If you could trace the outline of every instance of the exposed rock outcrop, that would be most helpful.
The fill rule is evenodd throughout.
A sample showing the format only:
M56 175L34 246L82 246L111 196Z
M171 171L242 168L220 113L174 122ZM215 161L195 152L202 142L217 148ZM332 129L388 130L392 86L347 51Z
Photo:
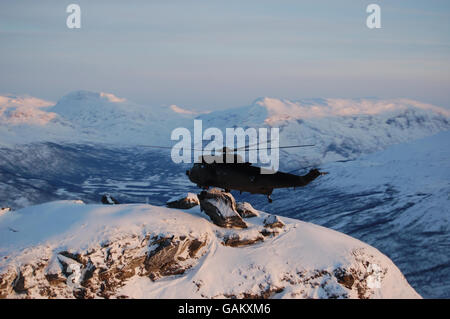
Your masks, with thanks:
M216 188L214 188L209 190L201 192L198 196L200 201L200 205L201 211L204 211L211 219L213 223L221 227L228 228L247 228L247 224L242 218L236 210L236 204L234 198L230 193L224 192Z
M263 221L264 228L260 231L263 236L275 236L279 234L281 230L285 225L278 216L274 215L268 215Z
M187 193L187 194L178 198L172 198L167 201L166 206L170 208L185 209L189 209L196 206L200 204L199 200L196 194L191 193Z
M225 246L238 247L247 246L260 242L264 240L264 238L261 234L257 234L253 236L249 237L250 236L241 236L240 234L234 233L232 234L228 234L224 236L223 243Z
M106 205L112 205L119 204L119 201L117 200L109 194L106 194L102 196L101 202Z
M264 219L264 226L270 228L281 228L285 226L285 225L278 216L274 215L270 215Z
M139 238L135 237L123 238L120 242L106 243L97 250L82 252L59 251L49 260L41 259L34 263L28 263L17 269L10 267L8 271L1 274L0 279L0 299L12 295L37 296L49 298L77 298L81 299L102 297L108 298L116 294L129 278L136 276L149 278L154 281L162 277L182 274L196 263L199 257L204 254L204 249L207 239L184 236L176 236L164 237L160 236Z
M149 205L134 204L111 207L88 205L75 201L59 201L22 209L0 219L0 298L272 298L416 298L420 297L408 283L397 267L384 255L369 245L333 230L283 217L283 227L279 228L280 220L263 212L247 221L247 228L225 228L214 225L197 207L184 211ZM263 236L262 230L276 230L280 235ZM23 245L23 234L30 234L28 243ZM17 233L9 231L8 227L21 230ZM230 197L223 195L223 200L229 202Z
M236 205L236 209L239 214L242 218L246 218L257 217L259 216L259 214L257 210L253 208L251 204L247 202L237 202Z

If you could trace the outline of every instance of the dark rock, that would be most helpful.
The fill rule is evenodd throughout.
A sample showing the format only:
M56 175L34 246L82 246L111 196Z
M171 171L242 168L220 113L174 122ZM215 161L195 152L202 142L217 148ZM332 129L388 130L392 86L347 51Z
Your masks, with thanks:
M90 259L89 259L86 265L82 270L82 274L81 283L84 284L92 277L96 268L95 266Z
M270 286L265 289L262 289L262 287L260 287L261 291L259 294L245 293L243 295L243 299L268 299L272 297L274 295L278 293L280 293L284 291L284 288L282 287L270 287Z
M46 274L45 277L47 281L48 281L50 285L57 285L61 283L65 283L66 281L66 279L65 278L61 278L58 274Z
M250 203L244 202L240 202L236 203L236 209L239 214L242 218L245 218L258 217L259 215L258 211L254 209Z
M266 237L271 236L275 236L279 234L280 232L275 228L263 228L260 232L262 235Z
M68 257L65 256L61 254L60 253L57 257L60 264L61 264L62 274L66 277L68 278L74 271L72 268L75 266L80 269L82 268L82 264L75 260L75 259Z
M200 205L201 211L203 211L209 216L213 223L221 227L230 228L247 228L248 226L236 210L236 204L233 196L229 193L221 191L220 189L215 188L207 191L202 191L198 196L200 201Z
M28 290L25 287L25 279L20 270L19 272L14 280L12 284L13 290L17 293L24 293Z
M183 196L180 198L175 200L171 200L166 203L166 206L170 208L185 209L189 209L195 206L199 205L199 200L196 194L188 193L187 195Z
M86 299L87 295L86 293L86 289L84 288L75 288L73 292L74 297L77 299Z
M110 205L119 204L119 202L109 194L105 194L104 196L103 194L101 201L103 204Z
M264 219L264 227L275 228L281 228L285 226L285 225L278 216L274 215L270 215Z
M253 238L242 238L237 234L233 234L225 237L223 243L226 246L236 247L245 246L251 245L262 241L264 240L264 237L260 235Z
M169 238L159 238L152 242L153 248L144 261L145 269L148 273L149 278L154 281L164 276L183 274L187 268L180 266L179 261L184 261L186 258L181 257L187 250L190 258L195 258L196 254L205 243L195 239L193 240L186 237L183 240L179 238L171 237Z
M337 279L338 283L339 283L348 289L352 289L353 285L355 282L355 280L353 274L349 273L344 270L340 269L336 269L334 274Z
M199 250L201 250L199 249L205 245L205 242L203 242L197 239L193 239L195 240L192 240L188 247L189 256L192 258L194 258Z
M72 253L68 251L62 251L58 253L60 255L74 260L79 263L83 263L83 261L80 253Z
M277 286L271 287L273 286L264 287L260 285L259 287L260 291L259 293L253 292L245 292L238 295L236 295L224 294L225 297L231 299L268 299L274 296L275 294L280 293L284 291L284 287L275 287Z

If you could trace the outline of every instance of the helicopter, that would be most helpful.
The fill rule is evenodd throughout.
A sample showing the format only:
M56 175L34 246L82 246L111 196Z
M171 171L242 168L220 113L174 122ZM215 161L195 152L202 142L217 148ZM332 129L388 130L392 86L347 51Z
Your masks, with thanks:
M222 154L216 155L201 155L191 169L186 171L189 180L200 188L205 189L212 187L218 187L228 192L235 190L241 192L248 192L251 194L259 194L266 195L269 203L273 201L271 197L273 190L279 188L293 188L306 186L319 176L328 174L328 172L321 172L317 169L310 169L306 175L296 175L289 172L271 172L268 174L262 174L262 168L254 165L249 162L243 162L241 156L235 153L243 149L241 148L230 149L223 146ZM313 143L306 145L279 146L278 149L305 147L315 146ZM141 145L139 146L152 148L167 149L173 148L168 146ZM244 147L244 151L259 150L249 148L253 146L248 145ZM233 154L232 161L228 160L229 153Z
M266 174L261 174L261 167L255 166L251 163L247 162L243 162L239 155L235 154L231 163L225 159L227 154L237 151L223 148L222 160L218 161L213 158L204 155L199 158L199 163L195 163L191 169L186 171L189 180L195 184L200 188L207 189L210 187L216 187L221 188L228 192L235 190L241 192L248 192L251 194L259 194L266 195L269 203L273 203L271 196L274 189L279 188L302 187L307 185L319 176L329 174L326 172L321 172L317 169L311 169L307 174L302 176L284 172L277 172ZM299 145L295 146L283 147L282 148L300 147L313 146L311 145Z

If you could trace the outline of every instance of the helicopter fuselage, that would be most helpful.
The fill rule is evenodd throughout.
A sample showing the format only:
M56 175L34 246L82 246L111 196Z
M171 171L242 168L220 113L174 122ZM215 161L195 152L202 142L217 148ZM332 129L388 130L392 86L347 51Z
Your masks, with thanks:
M261 174L261 167L253 166L249 163L235 163L231 164L219 163L205 164L207 163L197 163L186 173L191 181L201 188L218 187L227 190L236 190L242 192L248 192L252 194L261 194L270 196L275 188L303 187L322 174L317 170L312 170L307 174L303 176L282 172L278 172L271 174Z

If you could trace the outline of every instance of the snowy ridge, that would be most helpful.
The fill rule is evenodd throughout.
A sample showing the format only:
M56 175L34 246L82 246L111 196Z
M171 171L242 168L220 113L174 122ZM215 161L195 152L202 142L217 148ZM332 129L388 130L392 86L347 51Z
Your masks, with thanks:
M35 108L46 107L54 105L54 103L49 101L44 100L34 97L26 95L22 96L18 96L9 94L0 95L0 108L9 108L13 107L17 108L24 107L31 107Z
M320 99L307 99L295 101L283 100L266 97L258 99L254 102L254 106L258 106L267 110L268 116L266 122L274 122L288 118L297 119L305 119L344 116L375 115L385 113L396 113L415 108L428 111L448 117L450 116L450 111L436 106L408 99L391 99L387 100L373 99L338 99L334 98Z
M60 99L56 105L49 110L57 114L62 118L72 123L77 127L77 131L84 133L84 139L91 142L116 143L128 145L145 144L154 144L161 145L161 141L166 141L170 140L170 133L172 129L182 125L191 115L181 112L179 108L150 107L134 103L107 93L97 93L85 91L77 91L69 94Z
M447 252L450 246L450 130L433 136L406 143L391 146L385 150L363 156L353 161L326 164L321 168L331 174L323 176L308 188L295 190L278 190L273 194L274 202L270 205L255 196L245 196L243 200L248 200L258 209L276 212L281 215L304 220L331 228L357 238L376 247L389 256L402 271L412 286L425 298L450 298L449 273L450 257Z
M360 155L383 149L390 145L428 136L450 128L450 112L443 108L407 99L309 99L294 101L275 99L269 97L257 99L252 105L203 114L183 109L175 105L168 107L153 107L137 104L109 93L98 93L86 91L75 91L61 98L54 106L50 107L47 102L32 98L22 100L0 97L0 131L1 135L0 144L6 145L23 144L39 141L45 141L79 143L102 143L126 146L151 144L165 146L170 146L175 143L169 139L172 131L175 127L185 127L192 130L194 118L202 119L204 130L208 127L217 127L223 130L228 127L280 127L280 145L315 144L314 148L293 149L283 150L281 155L285 157L284 168L295 168L311 164L352 159ZM23 105L18 109L17 104Z
M276 234L254 244L241 247L227 247L222 240L232 234L246 238L259 233L267 214L260 211L261 216L248 219L250 227L244 230L224 229L213 225L197 207L183 211L148 205L86 205L78 201L60 201L30 207L0 216L0 295L9 298L46 298L50 297L77 298L107 297L112 298L221 298L225 297L322 298L416 298L420 297L409 285L396 266L376 249L346 235L318 226L287 218L282 218L286 225ZM173 253L173 260L164 259L164 265L172 263L174 267L158 266L158 251L167 250L162 256Z
M56 114L48 111L48 107L54 104L51 102L28 96L22 96L6 95L4 96L0 96L0 123L3 125L13 124L12 125L28 124L33 125L45 125L55 119L57 116Z
M285 169L289 169L335 161L354 159L360 155L374 152L385 148L390 145L417 139L450 129L450 112L443 108L406 99L383 100L375 99L315 99L295 101L282 100L270 98L260 98L254 102L252 106L227 110L200 116L206 123L205 127L215 125L223 129L235 123L239 126L248 127L280 127L280 145L315 144L310 148L281 150Z
M169 140L171 131L178 126L185 126L186 121L197 114L178 107L149 107L137 104L109 93L82 91L75 91L64 96L55 104L34 98L18 97L14 99L0 96L0 131L1 135L0 144L6 146L48 141L55 142L119 144L125 146L143 144L162 144Z

